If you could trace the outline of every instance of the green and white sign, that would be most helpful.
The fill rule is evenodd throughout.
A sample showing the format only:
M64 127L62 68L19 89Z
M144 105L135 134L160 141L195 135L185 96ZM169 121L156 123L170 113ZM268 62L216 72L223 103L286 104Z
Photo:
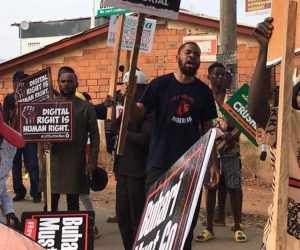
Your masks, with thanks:
M126 10L118 8L111 7L108 7L100 9L97 11L97 13L96 17L103 17L115 15L119 15L128 13L132 12L130 10Z
M135 38L137 22L137 17L133 16L126 16L125 19L123 28L122 41L121 48L127 50L132 50ZM156 20L146 18L144 24L141 40L140 47L140 51L150 53L152 49L154 39L156 24ZM114 47L117 29L117 20L118 16L111 16L110 21L107 42L107 47Z
M220 108L220 112L226 117L226 119L242 132L255 146L259 146L256 142L256 123L250 116L248 110L248 98L249 86L245 83L241 88L237 90L235 94Z

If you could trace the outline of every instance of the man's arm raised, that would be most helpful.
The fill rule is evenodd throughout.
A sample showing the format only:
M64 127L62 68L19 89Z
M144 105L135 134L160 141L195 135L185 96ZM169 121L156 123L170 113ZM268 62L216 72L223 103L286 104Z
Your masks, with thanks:
M266 65L267 61L268 47L269 40L272 34L273 27L272 23L274 18L270 17L264 20L264 22L258 24L257 28L254 31L253 35L258 42L260 46L259 53L256 66L252 80L249 92L248 101L248 107L250 115L260 126L264 127L267 125L268 119L270 115L270 111L269 107L268 100L270 96L271 89L270 74L270 69L267 69Z

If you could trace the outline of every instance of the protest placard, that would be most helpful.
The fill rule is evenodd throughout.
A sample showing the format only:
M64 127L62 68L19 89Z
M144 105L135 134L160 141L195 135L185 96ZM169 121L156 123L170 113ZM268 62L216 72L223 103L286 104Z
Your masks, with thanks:
M256 142L256 124L254 120L250 116L248 110L248 96L249 88L248 84L244 84L241 88L237 90L235 94L220 108L220 112L226 117L226 119L242 132L255 146L258 146Z
M125 19L123 29L121 48L127 50L132 50L135 38L137 22L137 17L131 16L126 16ZM146 18L144 24L141 40L140 45L140 51L150 53L152 49L154 39L156 24L156 20ZM117 16L112 16L110 19L109 32L108 30L107 47L114 47L116 37L117 27Z
M245 0L245 11L247 15L251 15L266 14L270 14L271 12L271 10L272 0Z
M51 72L50 68L46 68L14 84L14 88L15 96L17 102L40 102L48 100L53 97L52 96L52 85Z
M282 31L283 33L285 23L284 22L285 12L289 3L289 1L276 0L272 0L272 13L271 15L274 19L273 24L274 28L271 39L270 40L268 50L268 57L267 66L271 67L272 66L279 64L281 62L281 58L284 51L283 45L281 42L277 42L282 40ZM294 0L298 3L297 12L296 25L295 50L295 54L299 54L300 52L300 17L300 9L299 5L300 1L298 0Z
M43 103L20 103L19 109L20 115L20 132L23 136L26 141L36 142L41 141L72 141L72 102L45 102Z
M129 9L133 11L165 18L176 19L178 19L178 14L180 6L180 0L154 0L156 1L150 0L105 0L105 4L108 6L115 7L123 9Z
M132 249L136 250L147 249L182 249L191 226L192 221L198 201L207 166L216 135L218 130L214 128L208 132L191 147L160 179L153 184L149 191L144 210L136 237L134 245Z
M55 249L59 250L64 249L69 249L92 250L93 249L93 232L95 216L94 211L81 211L79 212L24 212L21 217L22 231L25 235L41 245L46 249L52 250Z

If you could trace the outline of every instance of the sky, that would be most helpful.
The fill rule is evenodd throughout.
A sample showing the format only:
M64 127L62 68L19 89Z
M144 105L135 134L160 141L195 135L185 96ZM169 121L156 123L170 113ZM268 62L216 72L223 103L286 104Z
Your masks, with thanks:
M13 23L19 23L24 20L29 21L42 21L66 19L70 18L87 17L91 16L92 10L93 0L0 0L0 7L1 12L0 19L0 59L10 59L20 55L20 40L18 36L18 28L10 25ZM219 17L220 8L219 7L221 0L181 0L181 8L202 14L214 17ZM245 0L237 0L237 19L238 23L249 25L253 26L264 19L266 15L247 16L244 11L245 7ZM96 11L98 8L100 0L96 0Z

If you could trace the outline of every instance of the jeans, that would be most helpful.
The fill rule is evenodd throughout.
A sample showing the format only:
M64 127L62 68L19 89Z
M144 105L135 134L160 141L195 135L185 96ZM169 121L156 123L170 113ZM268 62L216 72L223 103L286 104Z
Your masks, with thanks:
M41 194L38 192L39 178L39 169L37 153L37 144L35 143L26 143L25 147L21 149L18 149L14 158L13 163L12 173L13 175L13 188L15 193L21 196L25 196L26 194L26 189L23 184L22 175L22 156L23 154L25 168L26 168L29 174L30 178L30 195L33 197Z

